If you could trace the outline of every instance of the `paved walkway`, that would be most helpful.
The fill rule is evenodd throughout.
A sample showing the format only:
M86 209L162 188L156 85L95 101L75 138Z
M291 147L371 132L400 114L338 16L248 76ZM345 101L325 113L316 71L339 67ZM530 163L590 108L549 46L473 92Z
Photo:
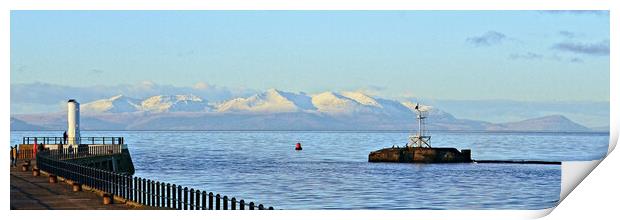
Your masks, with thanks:
M95 193L90 191L72 192L71 186L61 181L55 184L48 183L48 177L43 175L36 177L32 176L32 171L22 172L16 168L11 167L10 174L10 206L11 210L39 210L44 209L59 210L65 210L69 209L74 210L78 209L91 210L138 209L142 208L121 204L103 205L102 198Z

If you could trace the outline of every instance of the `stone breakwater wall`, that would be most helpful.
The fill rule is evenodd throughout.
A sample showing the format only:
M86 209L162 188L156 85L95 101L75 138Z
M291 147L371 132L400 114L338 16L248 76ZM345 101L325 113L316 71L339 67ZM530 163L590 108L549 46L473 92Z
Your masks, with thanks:
M409 147L405 147L403 148L385 148L380 150L374 151L369 154L368 162L384 162L407 163L468 163L473 162L471 158L471 150L465 149L460 151L455 148L431 148Z

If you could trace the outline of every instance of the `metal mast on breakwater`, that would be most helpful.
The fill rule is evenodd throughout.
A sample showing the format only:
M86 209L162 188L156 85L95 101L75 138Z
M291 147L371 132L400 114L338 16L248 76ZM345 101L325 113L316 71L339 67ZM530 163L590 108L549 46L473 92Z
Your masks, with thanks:
M416 103L415 109L417 114L418 127L418 131L414 134L410 135L409 140L410 138L410 141L407 146L410 147L420 147L431 148L431 137L425 127L426 111L424 111L420 110L420 106Z

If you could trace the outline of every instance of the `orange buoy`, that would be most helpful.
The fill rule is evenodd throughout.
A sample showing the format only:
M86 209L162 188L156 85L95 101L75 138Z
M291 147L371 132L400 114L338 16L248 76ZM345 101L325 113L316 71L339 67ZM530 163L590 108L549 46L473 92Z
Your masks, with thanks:
M296 143L295 151L296 150L302 150L301 143Z

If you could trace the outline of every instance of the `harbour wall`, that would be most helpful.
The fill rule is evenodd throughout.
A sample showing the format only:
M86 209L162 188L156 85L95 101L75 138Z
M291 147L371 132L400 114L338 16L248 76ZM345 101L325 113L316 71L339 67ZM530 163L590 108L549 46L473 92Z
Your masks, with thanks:
M370 152L368 162L385 162L408 163L463 163L472 162L471 157L471 150L464 150L460 151L455 148L433 148L411 147L398 148L394 147L395 148L386 148L376 151Z

